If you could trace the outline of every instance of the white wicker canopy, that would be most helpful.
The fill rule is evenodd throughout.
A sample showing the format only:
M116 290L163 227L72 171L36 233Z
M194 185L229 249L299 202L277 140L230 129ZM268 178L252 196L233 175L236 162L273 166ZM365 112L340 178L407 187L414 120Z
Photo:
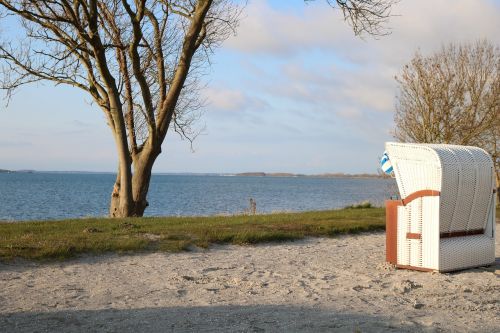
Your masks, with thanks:
M443 271L449 271L494 263L495 202L494 169L491 157L483 150L476 147L436 144L413 144L388 142L385 147L391 161L402 200L397 207L397 264L401 266Z

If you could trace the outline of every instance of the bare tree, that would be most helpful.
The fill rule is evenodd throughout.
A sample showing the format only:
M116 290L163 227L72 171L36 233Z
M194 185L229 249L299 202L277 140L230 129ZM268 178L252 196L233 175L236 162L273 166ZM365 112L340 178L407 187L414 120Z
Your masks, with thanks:
M399 85L397 97L395 120L396 125L395 136L399 140L409 142L442 143L480 146L491 154L495 163L497 187L500 187L500 158L499 149L500 127L500 49L485 40L471 44L457 45L451 44L442 48L440 52L428 57L422 56L418 51L411 62L404 67L400 76L395 78Z
M0 43L1 86L10 98L13 91L23 85L39 81L46 81L73 86L87 92L103 112L111 129L117 149L118 169L110 206L110 217L142 216L148 204L146 200L153 164L161 152L161 147L169 130L174 130L191 141L196 134L191 127L202 104L197 93L200 81L213 50L235 30L242 7L241 1L219 0L0 0L1 17L5 20L18 19L23 29L22 33ZM389 10L393 0L337 0L336 3L357 34L365 31L370 34L381 33L380 27L390 15Z
M235 30L240 8L225 0L175 1L144 1L110 0L106 1L88 0L74 1L64 0L50 1L0 0L5 14L19 18L26 37L21 43L6 41L0 45L0 57L3 61L3 87L10 94L12 90L24 84L44 80L70 85L84 90L103 111L114 136L118 155L118 172L111 200L110 215L118 217L129 216L141 216L148 204L146 199L153 164L170 127L188 139L192 138L191 124L201 103L196 93L204 65L213 49Z

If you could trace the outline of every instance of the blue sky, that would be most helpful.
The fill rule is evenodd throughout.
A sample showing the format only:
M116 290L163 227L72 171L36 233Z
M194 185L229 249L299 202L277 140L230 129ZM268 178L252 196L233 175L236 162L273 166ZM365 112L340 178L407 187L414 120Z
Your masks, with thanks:
M393 34L379 39L355 37L339 12L318 1L306 5L301 1L280 1L250 0L236 36L229 39L215 54L203 95L209 102L197 125L205 131L196 139L192 153L189 143L172 134L168 136L154 168L154 172L237 172L254 171L303 173L344 172L349 173L376 172L385 141L391 140L396 85L394 77L419 48L425 55L437 51L443 43L472 41L483 37L500 46L500 1L459 0L451 2L445 0L427 1L403 0L392 10L395 15L388 24ZM7 107L4 102L0 107L0 168L15 169L110 171L116 170L116 157L113 139L102 114L83 93L71 88L47 84L27 86L18 91Z

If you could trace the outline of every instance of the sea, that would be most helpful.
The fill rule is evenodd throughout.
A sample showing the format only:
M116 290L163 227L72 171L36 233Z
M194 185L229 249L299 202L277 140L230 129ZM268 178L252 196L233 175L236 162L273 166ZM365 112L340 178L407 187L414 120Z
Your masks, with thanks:
M197 216L241 214L249 209L250 198L256 201L256 213L293 212L335 209L367 201L377 206L382 206L385 199L394 195L395 181L391 179L373 178L332 178L210 175L154 174L152 178L148 196L149 205L144 216ZM65 173L35 172L33 173L0 173L0 221L9 221L49 220L88 217L102 217L107 215L115 175L108 173Z

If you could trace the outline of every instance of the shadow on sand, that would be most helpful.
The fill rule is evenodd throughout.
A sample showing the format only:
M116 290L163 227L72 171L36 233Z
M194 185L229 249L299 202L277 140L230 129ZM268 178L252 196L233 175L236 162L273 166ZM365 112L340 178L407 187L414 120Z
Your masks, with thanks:
M437 327L425 327L413 321L397 322L386 317L364 314L350 314L338 313L318 308L278 305L232 306L181 307L148 308L136 309L68 310L39 313L23 312L0 315L0 331L5 332L161 332L435 332L442 331Z

